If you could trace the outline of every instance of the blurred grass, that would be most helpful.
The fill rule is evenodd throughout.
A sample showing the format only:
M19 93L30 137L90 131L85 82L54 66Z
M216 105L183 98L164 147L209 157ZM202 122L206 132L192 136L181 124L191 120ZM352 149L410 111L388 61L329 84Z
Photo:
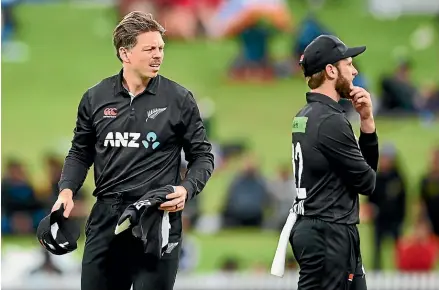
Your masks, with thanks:
M41 162L44 153L53 149L66 155L72 134L78 102L83 93L101 79L119 71L120 64L116 58L111 42L111 35L116 19L112 9L97 7L76 6L72 4L53 4L49 5L22 5L16 10L20 27L18 38L29 45L29 62L14 64L2 62L2 157L17 156L27 161L36 186L45 178ZM210 97L215 101L217 122L214 131L219 140L247 139L260 160L261 166L265 174L273 174L279 164L290 162L290 119L305 102L306 85L299 79L290 79L262 85L244 85L230 84L225 77L227 66L237 52L237 45L233 40L214 42L200 40L192 43L181 43L168 41L162 74L177 81L192 90L197 98ZM317 17L325 23L349 45L368 45L367 52L358 59L360 68L370 79L373 91L377 92L377 80L381 74L391 71L396 63L395 48L407 51L415 63L413 79L419 84L431 79L438 82L439 44L437 34L432 47L418 52L411 47L409 37L418 27L432 23L432 17L404 17L390 21L377 20L367 14L364 1L330 1L330 5L316 12ZM410 207L418 196L417 183L425 168L430 148L439 141L439 126L437 122L431 127L424 127L418 119L377 119L380 141L393 141L401 153L409 183ZM206 271L214 269L224 256L241 256L245 265L260 261L269 265L277 242L278 232L235 232L231 231L210 235L197 235L202 251L200 270ZM236 170L236 166L227 171L216 172L200 197L203 213L214 214L220 212L227 187ZM360 226L365 267L371 266L372 236L370 226L365 224ZM272 44L277 57L287 57L294 38L279 35ZM290 5L297 21L303 17L307 8L299 1ZM392 268L392 248L385 247L384 265L388 269ZM4 239L4 244L19 243L37 245L33 238L29 239ZM85 186L93 188L92 177L90 173Z

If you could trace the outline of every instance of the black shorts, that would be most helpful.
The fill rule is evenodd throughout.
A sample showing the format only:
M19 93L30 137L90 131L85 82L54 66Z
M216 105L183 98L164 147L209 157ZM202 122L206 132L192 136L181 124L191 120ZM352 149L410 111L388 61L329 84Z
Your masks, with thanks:
M343 290L347 289L352 290L367 290L364 270L360 250L360 243L359 234L356 225L345 225L325 222L317 219L313 219L299 216L291 232L290 241L294 255L300 267L298 287L298 290L306 290L310 289L317 290Z
M114 234L116 224L121 214L130 203L117 202L113 200L98 200L93 207L85 227L86 239L82 263L81 290L129 290L133 284L133 290L169 290L173 289L178 268L181 243L181 238L170 236L169 243L179 243L170 252L163 255L160 261L144 253L141 241L133 237L131 229L118 235Z

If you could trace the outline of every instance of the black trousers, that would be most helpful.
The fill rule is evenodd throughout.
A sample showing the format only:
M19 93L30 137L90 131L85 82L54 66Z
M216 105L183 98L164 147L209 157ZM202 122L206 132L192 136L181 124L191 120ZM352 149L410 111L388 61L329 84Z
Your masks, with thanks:
M294 255L300 267L298 287L298 290L306 290L310 289L317 290L367 290L364 270L360 250L360 245L359 234L356 225L348 225L329 223L316 219L312 219L300 216L294 226L290 237L290 241Z
M141 241L133 236L130 229L118 235L113 234L120 215L130 203L112 200L97 200L93 207L85 227L86 239L82 263L81 290L129 290L132 285L134 290L169 290L173 289L178 268L181 245L181 238L170 237L168 242L179 243L170 253L165 253L159 261L144 253Z

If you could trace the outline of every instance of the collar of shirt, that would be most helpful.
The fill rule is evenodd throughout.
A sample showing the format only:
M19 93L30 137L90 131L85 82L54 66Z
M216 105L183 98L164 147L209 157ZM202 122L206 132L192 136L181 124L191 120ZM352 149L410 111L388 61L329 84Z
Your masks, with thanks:
M123 68L119 73L116 78L116 81L114 85L115 91L115 96L125 93L129 94L129 92L124 88L123 83ZM151 79L148 84L144 92L140 93L143 94L146 92L154 95L156 94L159 81L159 76L156 77Z
M345 111L342 106L331 98L325 95L319 93L307 92L306 94L306 98L308 103L315 102L319 102L329 106L338 111L342 113L345 112Z

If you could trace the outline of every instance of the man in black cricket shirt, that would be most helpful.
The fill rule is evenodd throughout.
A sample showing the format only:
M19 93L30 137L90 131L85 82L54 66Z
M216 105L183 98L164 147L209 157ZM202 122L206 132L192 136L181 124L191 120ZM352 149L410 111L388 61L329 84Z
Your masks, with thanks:
M191 92L178 84L158 74L164 52L163 27L153 19L151 15L139 12L130 12L118 25L114 31L113 42L123 67L119 74L107 78L86 91L80 102L72 146L66 158L59 184L60 190L59 196L52 210L57 210L61 206L65 207L64 216L68 217L73 207L73 197L84 182L89 168L93 163L96 187L93 194L97 199L86 225L86 240L82 265L81 290L129 290L133 284L134 290L146 289L163 290L173 289L177 271L181 241L181 213L187 200L192 199L203 190L213 171L213 155L197 105ZM159 260L145 255L141 240L134 237L129 230L115 236L115 228L120 217L126 208L148 192L167 185L175 186L175 192L168 194L159 209L169 212L170 231L168 248ZM189 169L182 181L180 175L181 152L183 148Z
M281 235L280 244L284 236L288 236L296 259L300 267L299 290L311 289L315 290L350 289L363 290L367 289L360 250L360 239L356 224L359 223L359 194L370 195L374 191L378 156L378 140L372 110L370 94L362 88L353 86L352 81L358 72L352 64L352 58L364 52L366 46L349 48L339 39L333 36L324 35L315 39L305 50L300 62L310 90L306 95L307 103L293 119L292 137L293 161L297 194L292 210L284 229L288 234ZM359 114L361 122L360 129L361 133L358 142L342 108L338 103L342 98L351 100L354 107ZM273 263L272 274L282 276L283 272L277 265L279 261L278 256Z

